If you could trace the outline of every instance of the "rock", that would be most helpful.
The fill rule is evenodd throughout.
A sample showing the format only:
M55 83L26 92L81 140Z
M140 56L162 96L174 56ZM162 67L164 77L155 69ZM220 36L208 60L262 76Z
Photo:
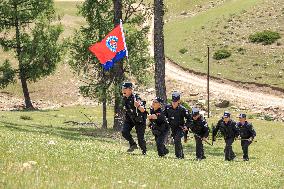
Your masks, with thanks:
M267 106L263 108L266 112L267 111L271 109L271 106Z
M230 102L227 100L221 100L217 102L216 101L215 106L221 108L225 108L229 107Z
M232 109L237 109L239 108L235 106L231 106Z
M146 92L150 93L155 91L155 89L153 88L149 88L145 90L147 91Z
M217 75L221 75L221 73L217 73Z
M191 93L188 95L193 96L198 96L200 94L198 93Z
M238 109L243 110L248 110L248 108L246 107L241 107Z
M55 141L51 140L47 143L50 145L55 145L57 143Z
M35 165L38 163L34 161L29 161L24 163L23 163L22 167L24 168L22 169L30 169Z
M201 99L197 101L197 105L205 105L206 101L206 100Z

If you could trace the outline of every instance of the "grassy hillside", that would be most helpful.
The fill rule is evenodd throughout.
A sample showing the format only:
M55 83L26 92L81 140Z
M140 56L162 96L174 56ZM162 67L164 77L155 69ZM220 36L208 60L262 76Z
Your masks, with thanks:
M283 76L284 68L284 11L283 13L284 2L280 0L253 0L249 1L235 0L215 1L217 2L210 1L209 6L207 1L202 1L203 4L197 1L197 5L184 0L180 0L179 4L174 1L168 1L168 13L165 28L166 55L180 65L187 68L200 72L207 73L207 44L211 49L211 65L212 75L219 77L238 81L262 83L282 88L284 88ZM249 35L262 30L270 30L279 32L282 38L272 45L265 46L258 44L253 44L248 41ZM230 58L218 61L212 58L213 53L222 48L229 50L232 54ZM185 48L188 52L183 54L178 51Z
M77 77L73 74L71 69L67 63L65 58L62 63L58 65L58 68L55 73L35 83L32 82L28 84L29 89L31 98L34 101L50 101L56 103L70 104L78 100L78 86L79 82ZM77 6L82 2L55 2L55 8L57 12L61 19L60 23L64 26L64 31L62 35L62 39L65 39L69 37L72 37L74 30L78 28L85 23L82 17L77 16ZM18 79L17 82L8 86L7 88L0 90L0 92L9 94L19 98L23 98L22 88ZM13 57L15 56L13 52L3 52L0 47L0 60L10 59L14 66L14 67L18 66L17 60ZM0 65L4 62L0 61Z
M192 139L185 145L185 160L175 160L173 146L169 146L170 152L169 156L165 158L158 158L151 133L147 130L148 155L143 157L138 150L131 154L126 153L127 144L121 137L119 133L115 133L110 130L105 131L89 126L80 126L64 124L65 121L89 121L79 113L81 111L91 116L98 123L101 119L100 110L95 108L72 107L57 110L28 112L1 112L0 119L0 188L122 188L282 188L284 184L284 165L283 156L284 152L283 123L278 123L253 120L257 134L257 142L250 145L250 162L241 161L241 149L239 141L234 143L234 148L239 160L234 162L223 162L223 148L224 144L223 140L218 140L213 147L205 145L206 160L200 162L194 161L195 155L194 143ZM112 122L112 115L108 114L108 120ZM217 118L212 118L209 122L215 122Z

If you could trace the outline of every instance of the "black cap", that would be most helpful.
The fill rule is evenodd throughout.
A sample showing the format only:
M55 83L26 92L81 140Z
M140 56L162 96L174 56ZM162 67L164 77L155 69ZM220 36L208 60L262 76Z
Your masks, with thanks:
M155 101L156 101L160 103L163 103L165 101L163 99L159 97L156 97L152 100Z
M223 118L227 118L230 117L231 114L227 111L225 111L223 117Z
M239 118L246 118L246 114L242 114L242 112L239 116Z
M199 114L199 109L197 108L192 108L192 116L200 115Z
M178 102L176 101L180 100L180 93L176 91L172 93L172 101L174 102Z
M130 82L124 82L122 86L123 89L129 88L133 88L133 84Z

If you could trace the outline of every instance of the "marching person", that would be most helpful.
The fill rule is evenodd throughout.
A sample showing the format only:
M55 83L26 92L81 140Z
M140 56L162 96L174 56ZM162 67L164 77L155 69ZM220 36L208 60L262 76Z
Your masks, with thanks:
M194 136L196 143L196 159L199 160L206 159L206 158L204 154L204 150L202 141L208 140L207 139L209 134L209 130L208 125L206 121L203 117L204 116L200 115L199 110L196 108L192 108L192 119L188 127L192 132L194 135Z
M150 127L154 136L155 136L155 139L157 147L158 154L161 158L162 157L169 153L169 151L165 146L165 139L168 133L169 127L167 120L164 113L161 108L162 102L163 104L163 99L157 97L153 99L152 104L150 111L150 115L148 115L148 118L150 122Z
M231 115L229 112L225 111L222 118L218 122L216 128L214 128L212 132L213 136L213 141L217 140L215 138L219 130L223 136L226 144L225 147L224 151L225 159L226 161L230 161L234 159L236 156L234 152L233 153L232 145L236 137L238 137L238 130L235 121L231 119Z
M243 160L245 161L249 161L248 150L249 145L251 144L254 139L256 135L256 133L253 127L252 123L247 122L246 118L246 114L240 114L239 117L239 121L237 124L237 126L239 130L241 140L241 144L243 153Z
M137 145L132 136L130 132L134 126L137 134L137 135L139 147L141 148L143 156L144 155L146 155L146 142L144 137L146 126L146 112L145 103L142 102L140 97L136 94L133 93L133 84L130 82L125 82L122 86L123 99L123 103L125 111L125 119L122 131L122 136L128 141L130 146L127 152L132 152L136 149L138 149Z
M173 92L172 95L172 100L171 104L166 105L165 110L165 116L167 117L171 130L173 139L174 139L175 150L175 154L178 159L183 159L184 157L183 149L181 141L181 139L183 136L183 132L187 129L186 124L190 124L189 123L191 119L191 116L188 110L179 103L181 103L180 98L180 93L178 92Z

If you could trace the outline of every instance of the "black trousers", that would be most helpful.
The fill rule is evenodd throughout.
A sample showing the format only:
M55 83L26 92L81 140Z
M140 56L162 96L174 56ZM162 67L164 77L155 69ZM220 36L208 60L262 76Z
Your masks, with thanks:
M183 133L182 129L176 128L178 129L172 129L172 136L174 140L175 150L175 154L177 158L182 158L180 159L184 158L183 147L182 148L181 138L183 137Z
M137 145L133 138L131 134L131 130L132 130L134 126L137 134L137 135L139 147L141 148L141 150L146 152L146 143L144 135L145 133L146 126L146 122L140 123L135 123L126 120L123 126L122 131L122 136L128 141L130 146L135 145Z
M226 138L225 141L226 145L225 146L224 152L225 156L225 160L229 160L229 161L234 159L236 157L234 151L233 153L232 145L234 141L234 138Z
M200 137L195 135L194 138L195 136L196 146L196 158L201 159L202 159L206 156L204 156L204 152L202 140Z
M249 158L248 153L248 148L251 143L251 141L246 140L242 140L241 143L242 148L243 152L243 159L248 159Z
M165 140L168 134L168 130L166 130L162 132L158 135L155 135L155 139L157 147L158 155L160 156L164 156L168 150L166 148L165 144Z

